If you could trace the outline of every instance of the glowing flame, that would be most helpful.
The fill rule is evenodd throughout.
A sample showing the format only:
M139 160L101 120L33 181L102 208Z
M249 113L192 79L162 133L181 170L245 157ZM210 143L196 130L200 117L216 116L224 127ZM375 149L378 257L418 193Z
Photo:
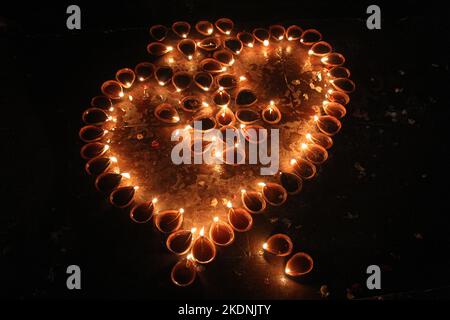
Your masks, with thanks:
M229 208L232 208L232 202L230 201L228 201L226 205L228 209Z
M165 83L162 81L160 81L158 82L160 86L164 86Z
M199 234L200 234L201 237L205 236L204 235L204 227L202 227Z
M193 256L191 253L187 255L187 259L189 260L193 260Z
M240 78L240 81L245 81L246 79L246 77L244 76L240 76L239 80Z
M308 148L308 145L305 143L301 143L301 149L304 150Z
M192 60L193 56L192 55L188 55L188 60Z
M279 40L283 40L284 37L283 36L279 36L278 39Z
M173 116L173 120L177 122L181 120L180 119L178 116Z
M104 151L106 151L110 149L110 147L107 143L104 147Z
M318 121L319 119L319 118L316 114L313 119L315 120L313 121Z
M290 162L291 165L295 165L297 162L297 160L295 159L291 159Z
M139 186L134 186L133 188L136 190L140 189L139 188Z
M121 173L122 176L128 179L132 178L131 177L129 173Z
M241 193L243 194L247 192L246 191L245 189L241 189Z
M158 200L156 197L152 199L152 203L155 204L159 201Z
M141 81L144 81L145 80L144 77L139 77L140 82Z
M218 222L219 221L219 217L215 216L213 219L214 222Z
M169 57L168 60L169 63L173 63L174 61L175 60L171 57Z
M270 45L269 44L269 39L268 41L267 39L263 41L263 45L266 46Z
M122 93L121 91L119 94L119 97L123 97L124 95L123 91Z
M262 248L265 250L267 250L268 246L267 243L263 243Z
M133 101L133 96L129 95L129 100L132 101Z
M110 112L113 112L114 110L113 106L112 108L111 106L109 109Z
M110 159L113 163L117 163L118 161L119 160L115 157L114 156L110 157Z
M251 48L253 47L253 43L250 42L246 45Z
M259 181L258 186L263 187L267 186L266 185L264 182L260 182Z
M171 46L167 46L167 51L169 51L169 52L173 50L173 47Z
M186 211L182 208L180 208L179 211L180 214L182 214Z
M203 104L202 105L205 107L209 107L209 103L205 101L201 103Z
M212 34L213 30L212 28L209 28L207 31L208 34Z
M225 32L225 34L230 35L231 31L230 32L229 30Z
M193 227L192 229L191 227L191 232L192 234L196 233L197 229L198 228Z
M308 140L312 140L312 136L309 132L308 134L307 132L306 137Z

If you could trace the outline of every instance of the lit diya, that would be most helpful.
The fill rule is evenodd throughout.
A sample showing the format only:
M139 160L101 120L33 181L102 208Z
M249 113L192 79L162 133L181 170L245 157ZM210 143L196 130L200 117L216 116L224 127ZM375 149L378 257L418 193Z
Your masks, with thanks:
M86 161L85 170L95 181L95 188L108 197L111 205L126 210L135 224L153 223L156 230L166 235L166 248L181 259L172 269L171 279L178 286L191 285L197 276L196 264L208 264L216 258L216 247L232 245L236 232L247 232L253 228L253 215L284 204L288 197L302 192L305 181L316 177L319 168L327 159L333 143L333 138L341 129L350 99L349 94L356 89L344 55L335 51L318 30L279 24L257 27L247 31L237 30L233 21L225 17L215 21L201 20L194 24L184 21L178 21L169 26L156 25L149 28L148 60L111 73L111 78L100 86L101 94L91 99L88 107L81 117L83 125L78 134L83 143L80 154ZM279 143L280 167L269 174L262 174L263 163L250 163L252 156L266 146L269 155L276 136L270 130L279 130L284 143ZM285 256L291 255L293 243L285 234L275 234L265 241L264 250L272 255ZM305 253L296 253L287 262L285 272L291 276L301 276L313 270L313 259ZM182 156L191 162L176 163L171 156L180 143L186 143L189 154ZM211 157L222 162L206 163L202 157ZM225 218L212 220L212 214ZM235 208L228 199L238 202Z

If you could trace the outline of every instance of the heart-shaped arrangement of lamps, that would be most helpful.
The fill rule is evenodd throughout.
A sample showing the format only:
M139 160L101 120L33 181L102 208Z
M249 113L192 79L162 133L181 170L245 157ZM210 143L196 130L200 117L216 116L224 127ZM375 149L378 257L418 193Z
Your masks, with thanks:
M333 51L332 46L323 40L319 31L294 25L286 27L278 25L250 30L236 31L233 21L223 17L215 22L200 21L193 25L182 21L176 22L170 27L155 25L150 28L151 41L147 46L149 61L139 63L135 68L123 68L116 72L115 79L104 82L101 87L102 95L92 98L90 107L81 115L84 124L79 133L83 145L81 155L86 161L86 172L95 178L95 187L107 196L114 206L128 210L131 220L139 225L151 222L165 238L167 249L181 258L171 271L171 279L176 285L185 286L192 284L198 271L197 265L211 263L223 247L232 244L238 233L249 231L253 224L253 216L269 209L278 211L289 196L301 192L304 182L317 175L319 166L328 159L328 151L333 145L332 137L341 129L340 119L345 116L350 93L356 88L350 78L350 72L344 65L345 57ZM235 144L260 144L272 138L267 135L251 136L251 129L280 129L279 171L270 176L260 176L261 165L239 165L225 162L221 165L195 164L177 165L172 163L170 156L174 146L173 137L191 135L193 121L201 121L204 133L216 127L221 133L242 131L244 137ZM291 277L305 276L313 269L313 259L305 252L294 253L294 246L288 235L274 234L261 246L266 253L287 259L284 272ZM210 141L192 139L193 154L216 153ZM224 151L245 160L247 156L232 147Z

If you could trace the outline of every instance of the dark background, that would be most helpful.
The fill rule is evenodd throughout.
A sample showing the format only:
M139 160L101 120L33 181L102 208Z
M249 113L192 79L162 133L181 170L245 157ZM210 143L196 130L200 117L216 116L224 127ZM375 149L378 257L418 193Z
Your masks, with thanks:
M0 79L2 169L0 229L0 297L18 299L41 298L186 298L283 299L320 298L318 287L328 285L332 299L346 299L349 291L357 298L381 295L385 298L450 298L448 174L449 74L448 29L443 2L417 1L388 2L298 1L165 1L51 3L43 1L2 3L0 7ZM170 283L169 272L176 259L167 253L159 236L150 225L135 226L122 211L114 209L94 189L92 179L85 174L79 152L78 130L82 126L80 115L88 106L91 97L97 95L102 82L113 77L115 70L145 61L149 26L160 23L168 25L177 20L195 22L200 19L214 20L229 16L239 26L268 26L275 23L317 28L337 51L344 54L357 86L341 131L326 163L315 180L305 186L304 192L277 212L280 219L270 224L262 217L256 220L256 229L269 227L292 235L297 250L305 250L314 257L316 265L313 275L302 281L284 280L280 273L280 261L267 261L254 253L253 245L261 243L254 231L237 239L237 244L224 253L200 275L200 279L190 288L180 289ZM365 290L366 269L371 263L382 267L382 291ZM82 12L82 30L73 32L66 29L66 9L69 4L79 4ZM76 264L82 268L82 291L66 290L66 266ZM382 30L371 31L366 28L366 9L369 4L379 4L382 12Z

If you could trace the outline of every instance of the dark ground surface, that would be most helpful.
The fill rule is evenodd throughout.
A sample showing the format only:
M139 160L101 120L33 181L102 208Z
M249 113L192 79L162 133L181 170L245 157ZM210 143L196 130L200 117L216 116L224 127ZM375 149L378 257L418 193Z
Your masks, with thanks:
M334 299L345 299L349 287L357 298L397 293L385 297L450 297L449 214L447 177L449 108L448 97L449 62L448 57L448 28L441 15L443 8L428 2L404 2L396 6L381 3L383 23L381 31L369 31L365 26L365 2L342 6L332 2L302 3L298 1L248 2L244 4L194 1L156 3L139 1L134 4L82 4L82 30L74 33L65 29L65 4L52 5L39 3L0 9L1 101L2 119L0 129L2 144L2 208L0 218L0 297L16 298L259 298L286 299L319 298L318 287L327 284ZM147 26L186 19L192 22L205 18L212 21L223 16L254 26L267 26L276 22L317 28L345 56L357 86L341 131L330 154L317 179L307 185L298 199L291 199L280 211L280 219L273 223L274 230L284 231L293 236L296 248L307 251L315 258L316 270L303 284L281 278L277 262L268 264L251 246L260 243L256 232L240 239L205 271L193 287L181 290L170 283L169 272L176 259L165 251L160 238L149 226L136 226L119 210L111 208L103 197L95 191L91 179L84 174L78 137L81 112L87 108L90 98L99 93L99 85L121 67L132 66L146 59L145 45L149 39ZM365 290L365 268L371 264L379 264L383 269L382 290L375 293ZM83 275L83 291L71 292L65 288L65 268L71 264L81 265ZM251 256L241 254L243 245L250 247ZM256 229L265 222L256 220Z

